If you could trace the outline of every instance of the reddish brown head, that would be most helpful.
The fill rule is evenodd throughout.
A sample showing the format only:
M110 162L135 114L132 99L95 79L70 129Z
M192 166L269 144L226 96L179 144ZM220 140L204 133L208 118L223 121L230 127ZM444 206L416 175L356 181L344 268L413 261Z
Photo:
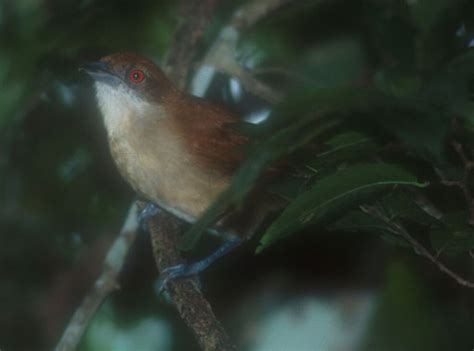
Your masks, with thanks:
M161 70L150 60L142 56L132 53L117 53L103 57L98 61L81 66L97 83L109 85L115 89L120 87L125 91L133 92L137 97L151 103L158 102L169 93L174 91L174 87Z

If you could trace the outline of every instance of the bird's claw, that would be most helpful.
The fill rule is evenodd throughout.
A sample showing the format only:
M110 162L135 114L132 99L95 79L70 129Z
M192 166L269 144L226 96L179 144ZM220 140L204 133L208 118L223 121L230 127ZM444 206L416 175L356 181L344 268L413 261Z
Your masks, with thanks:
M189 277L193 276L197 276L197 283L199 288L201 287L200 280L198 274L202 270L199 263L193 264L181 264L170 267L163 270L156 289L158 296L167 288L167 284L171 281L176 279Z
M226 242L222 245L214 252L212 254L201 260L191 264L181 264L164 269L162 273L162 277L160 279L157 287L157 291L158 295L161 294L166 287L169 281L179 278L185 277L194 276L198 277L199 273L206 269L210 265L217 259L223 256L235 248L242 243L242 240L238 238L235 238ZM198 286L200 289L200 283L198 278Z
M160 212L160 208L155 204L153 202L149 202L143 210L139 213L138 218L139 224L143 231L147 232L149 228L148 227L148 220Z

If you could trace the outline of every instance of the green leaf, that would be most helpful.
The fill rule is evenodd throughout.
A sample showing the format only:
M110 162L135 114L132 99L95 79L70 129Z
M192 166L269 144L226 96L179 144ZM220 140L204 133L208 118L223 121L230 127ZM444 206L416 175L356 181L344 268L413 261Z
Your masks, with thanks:
M315 159L308 162L307 168L318 171L323 170L329 170L333 171L333 167L338 167L341 163L348 162L354 163L363 159L367 159L368 155L374 155L380 148L371 137L362 133L353 131L349 131L337 135L326 142L326 145L330 146L329 149L317 154Z
M359 210L353 210L344 216L329 227L330 230L364 233L368 233L378 235L387 242L392 245L405 246L409 246L405 240L399 236L395 235L384 221L367 214Z
M345 133L338 135L332 138L326 143L332 147L332 149L324 154L327 154L341 150L341 149L350 148L364 143L371 142L371 140L368 136L361 133L353 131L350 131Z
M416 180L416 176L397 166L386 164L361 164L352 166L323 178L308 191L304 193L291 203L267 230L261 240L261 244L256 251L259 252L280 239L311 225L329 220L336 215L366 201L378 192L397 185L424 186Z
M381 209L393 220L407 221L427 227L435 223L439 223L439 220L431 215L423 209L421 205L414 200L412 192L396 190L390 192L374 204ZM394 233L392 228L384 221L360 210L353 210L335 222L330 227L331 230L339 230L368 233L379 235L386 241L393 245L410 247L406 240L399 235Z
M405 191L393 191L382 198L379 202L379 206L382 206L386 213L394 220L408 221L422 225L429 226L439 222L439 217L433 217L433 213L430 214L429 210L422 208L429 205L414 200L415 195L413 192Z
M311 106L326 118L338 119L344 122L347 128L358 130L386 141L388 137L396 138L403 142L412 154L438 164L444 164L446 160L444 148L445 140L449 130L452 117L452 112L445 108L441 104L413 98L399 98L374 90L369 90L343 87L331 89L309 89L301 93L299 98L292 99L293 104L288 104L285 108L289 110L301 111L303 106L307 109Z

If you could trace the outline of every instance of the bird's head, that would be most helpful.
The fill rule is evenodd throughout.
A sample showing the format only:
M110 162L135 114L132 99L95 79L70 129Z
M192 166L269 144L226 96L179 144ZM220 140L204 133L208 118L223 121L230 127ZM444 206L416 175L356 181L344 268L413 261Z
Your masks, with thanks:
M111 119L115 120L120 116L126 115L135 118L145 115L152 110L156 115L156 110L169 95L176 92L172 84L164 74L153 62L146 58L133 53L116 53L103 57L98 61L82 65L80 69L89 74L94 80L97 94L97 98L99 106L106 120Z

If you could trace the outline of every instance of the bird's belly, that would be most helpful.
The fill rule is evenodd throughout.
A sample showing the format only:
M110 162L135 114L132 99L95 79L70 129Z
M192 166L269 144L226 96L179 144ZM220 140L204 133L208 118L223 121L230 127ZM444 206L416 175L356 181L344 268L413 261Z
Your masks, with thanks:
M214 173L201 168L195 164L180 150L176 150L172 145L162 148L154 148L155 152L138 152L136 147L128 142L123 141L110 143L112 155L120 172L138 194L146 199L155 203L182 219L191 222L200 216L213 202L229 183L229 179L219 176Z

